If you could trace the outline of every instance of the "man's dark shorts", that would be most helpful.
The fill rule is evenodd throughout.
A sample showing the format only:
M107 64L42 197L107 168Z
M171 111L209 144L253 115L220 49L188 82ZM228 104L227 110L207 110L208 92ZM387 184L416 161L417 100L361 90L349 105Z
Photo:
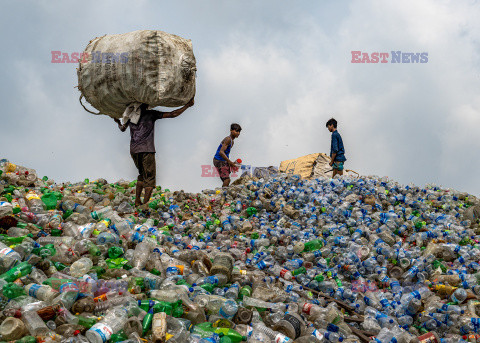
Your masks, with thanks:
M332 168L338 170L338 171L342 171L344 168L344 162L336 161L335 161L332 166Z
M226 179L230 178L230 166L227 161L224 161L218 160L214 158L213 161L213 163L219 174L222 181L225 181Z
M132 158L139 173L137 180L143 182L145 187L155 187L156 179L156 170L155 153L145 152L139 153L131 153Z

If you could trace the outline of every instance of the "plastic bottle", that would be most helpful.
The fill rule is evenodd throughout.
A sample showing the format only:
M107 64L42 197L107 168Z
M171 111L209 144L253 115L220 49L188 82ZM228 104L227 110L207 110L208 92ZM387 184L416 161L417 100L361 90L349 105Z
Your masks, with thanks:
M13 267L16 263L20 262L22 258L21 257L18 253L4 244L0 242L0 269L3 273Z
M35 214L39 214L44 212L44 205L40 198L35 191L29 191L25 196L28 206L31 212Z
M22 320L30 334L33 336L44 336L50 331L43 321L37 313L36 311L25 311L27 312L22 312Z
M59 293L47 285L41 285L33 283L31 283L25 286L25 290L29 296L33 297L46 302L48 303L52 303L53 299L58 296Z
M80 277L86 274L93 267L93 263L90 258L86 257L82 257L71 265L70 270L70 274L75 277Z
M107 342L110 338L112 334L116 333L121 330L123 326L126 322L128 318L127 310L120 307L116 307L107 312L106 316L99 322L93 326L86 332L86 336L88 340L92 343L103 343Z
M19 339L23 337L27 332L25 325L22 320L12 317L8 317L0 324L0 336L2 340L14 341Z

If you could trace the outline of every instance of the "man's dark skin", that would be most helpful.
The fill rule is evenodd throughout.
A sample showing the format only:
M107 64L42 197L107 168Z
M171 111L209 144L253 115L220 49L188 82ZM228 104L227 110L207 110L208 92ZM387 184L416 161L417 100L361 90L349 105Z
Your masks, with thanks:
M136 191L135 206L141 206L142 204L141 199L141 195L144 188L145 192L143 204L147 204L150 199L151 195L153 191L153 187L144 187L143 181L137 181L136 187ZM168 118L175 118L182 114L185 110L194 105L194 98L192 98L187 104L180 108L170 112L163 112L163 119ZM122 125L119 119L114 118L114 120L118 125L119 129L123 132L127 129L129 122L125 123L125 125ZM146 103L141 105L145 108L147 107Z
M339 175L343 175L343 171L344 170L340 171L336 169L333 169L333 173L332 178L334 178L337 174ZM329 164L332 167L335 160L337 154L335 153L331 156L331 160ZM333 132L337 130L334 126L335 125L328 125L327 128L330 132Z
M240 133L240 132L233 130L231 130L230 136L225 138L222 142L222 146L219 153L221 157L225 160L234 171L238 170L238 169L237 165L233 162L226 156L225 152L228 146L233 143L234 139L239 137ZM222 187L228 187L230 183L231 179L229 178L223 181Z

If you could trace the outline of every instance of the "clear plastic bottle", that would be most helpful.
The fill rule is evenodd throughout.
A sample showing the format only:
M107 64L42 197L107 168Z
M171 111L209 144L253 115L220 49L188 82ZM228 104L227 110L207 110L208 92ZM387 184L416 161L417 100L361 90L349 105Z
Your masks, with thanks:
M237 312L238 310L238 306L236 302L232 300L228 300L224 302L219 311L219 315L227 319L232 319Z
M133 267L138 269L140 270L144 268L151 254L151 245L147 243L138 243L134 251L133 262Z
M255 323L252 325L254 329L259 331L263 333L276 343L293 343L293 340L285 335L279 332L277 332L267 327L262 323L258 322L259 323Z
M227 289L225 293L225 297L229 299L236 300L238 297L239 292L240 288L240 284L237 282L235 282Z
M121 330L128 319L128 311L121 307L116 307L107 312L106 316L99 322L93 326L86 332L86 336L88 340L92 343L104 343L110 340L112 334L116 333Z
M79 225L78 225L73 222L66 222L62 224L62 229L65 235L68 236L72 237L76 239L80 239L81 236L79 228Z
M22 312L22 321L24 322L25 326L32 336L43 336L47 335L50 330L49 329L41 318L37 313L36 311L24 311L26 312Z
M44 210L44 205L42 201L35 191L29 191L25 196L28 206L31 212L35 214L39 214L44 213L45 209Z
M110 215L113 214L113 210L111 206L107 206L98 210L91 212L91 217L95 220L101 220L105 218L109 218Z
M96 243L100 245L111 243L112 244L119 244L120 239L118 235L114 233L110 232L101 232L97 237Z
M291 281L293 278L292 272L280 266L281 265L276 264L267 269L267 272L271 274L279 277L285 279L283 280Z
M19 253L18 253L1 242L0 243L0 271L3 272L7 271L17 263L21 261L22 259Z
M82 257L71 265L70 270L70 274L75 277L80 277L88 273L89 270L93 267L93 263L91 259L87 257Z
M196 280L194 284L191 286L200 286L206 284L210 284L218 286L222 286L226 284L228 280L226 276L223 274L217 274L219 275L215 275L204 277L202 277Z
M459 288L455 290L451 297L452 301L457 303L459 304L463 303L466 299L467 298L467 294L466 290L462 288Z
M50 305L52 303L53 299L59 295L59 292L56 291L51 287L47 285L41 285L33 283L26 285L25 288L25 292L30 296L35 298L46 302Z

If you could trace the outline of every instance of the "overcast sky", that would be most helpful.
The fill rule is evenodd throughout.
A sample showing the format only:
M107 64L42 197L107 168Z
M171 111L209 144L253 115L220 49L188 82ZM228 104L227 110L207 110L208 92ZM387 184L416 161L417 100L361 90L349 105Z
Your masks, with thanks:
M119 34L141 29L161 30L191 39L197 63L197 92L195 106L177 118L158 121L156 127L157 184L174 189L196 191L221 185L217 178L202 178L202 165L210 164L218 144L229 132L230 123L239 122L244 129L230 155L254 166L278 165L281 161L316 152L330 152L330 134L324 124L332 115L338 120L346 151L346 167L365 175L387 176L404 184L412 182L418 185L432 183L480 195L480 138L480 4L476 1L440 1L426 0L282 1L276 0L236 1L118 1L2 1L0 21L2 52L0 56L0 92L1 96L0 157L36 169L40 176L46 175L58 182L102 178L111 182L121 179L132 180L137 176L129 152L129 134L120 132L110 118L86 113L78 101L76 65L51 63L51 51L82 52L91 39L106 34ZM386 63L352 63L351 51L428 53L428 63L391 63L391 55Z

